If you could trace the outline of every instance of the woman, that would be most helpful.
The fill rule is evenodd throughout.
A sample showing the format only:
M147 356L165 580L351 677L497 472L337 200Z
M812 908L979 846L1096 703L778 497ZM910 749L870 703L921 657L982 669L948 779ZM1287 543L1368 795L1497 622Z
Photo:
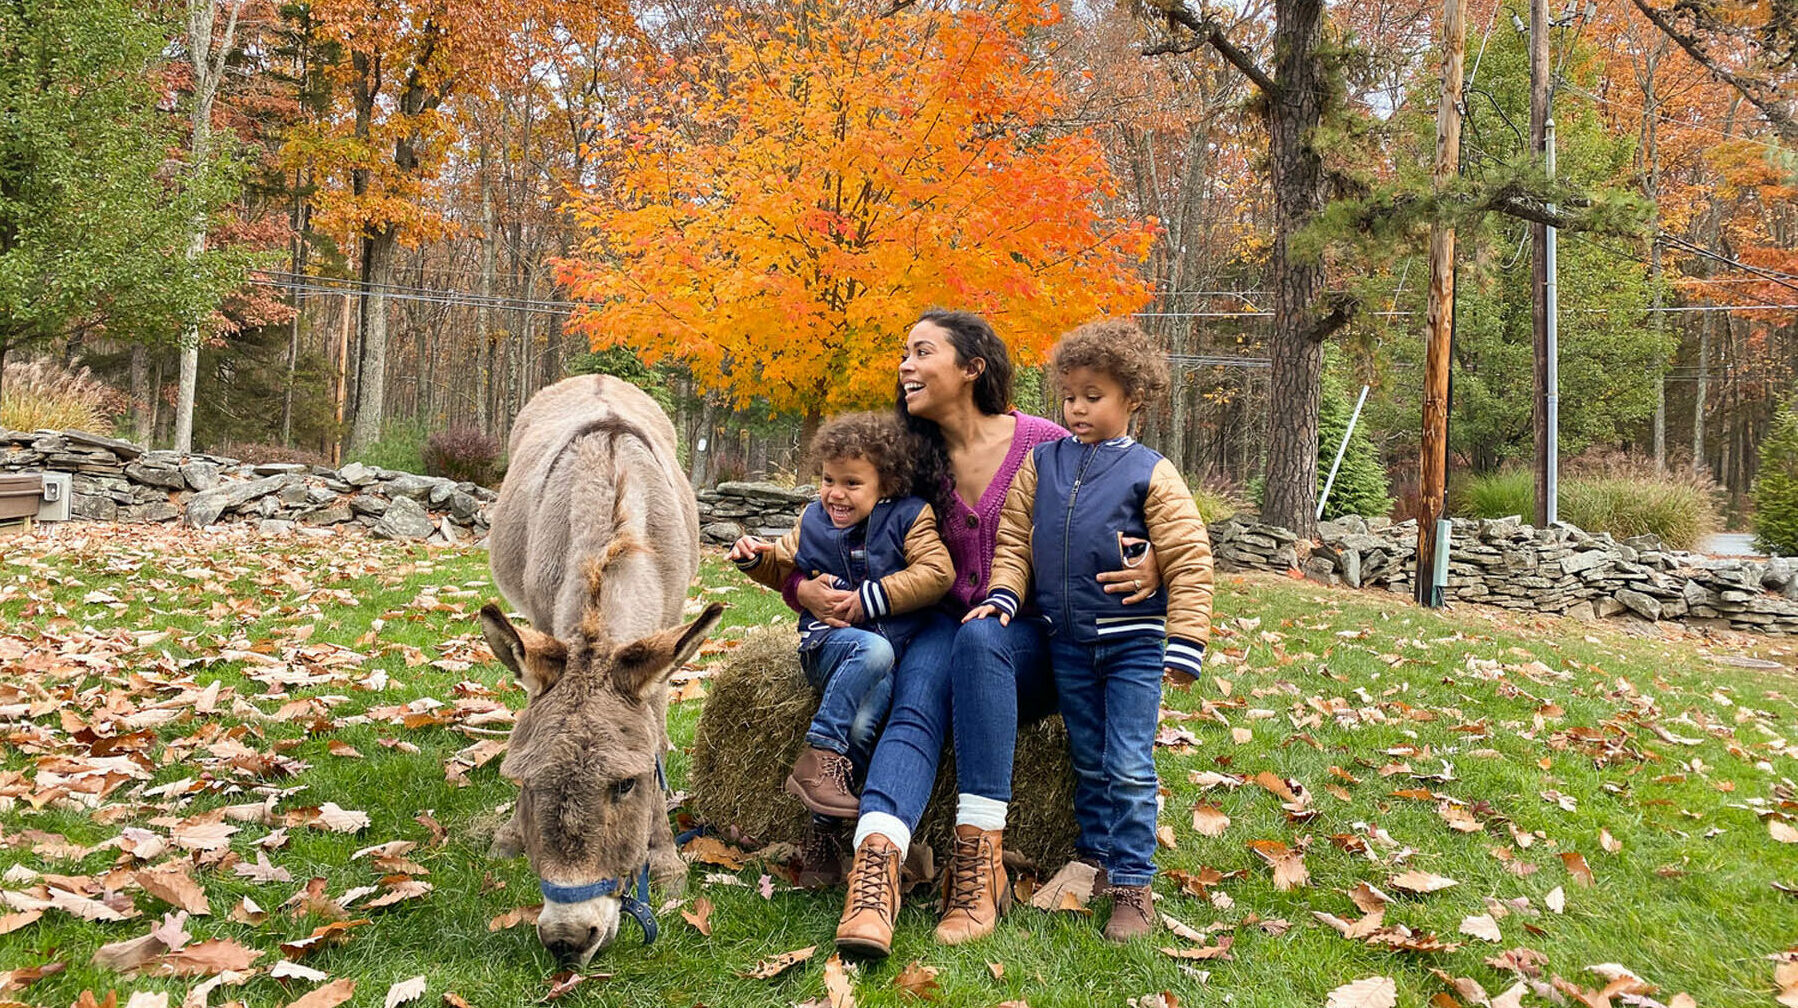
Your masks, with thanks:
M931 310L910 329L898 374L899 416L926 446L913 492L934 502L957 574L945 607L916 635L897 666L892 711L867 772L854 839L855 855L835 943L846 953L880 957L890 953L901 863L932 789L943 744L954 733L959 791L954 844L945 873L943 916L935 937L950 945L990 934L1010 899L1002 858L1002 840L1019 716L1034 720L1057 709L1042 625L1036 620L956 622L974 600L984 596L993 558L998 515L1016 471L1034 445L1069 435L1053 422L1009 409L1013 372L1006 349L985 320L971 313ZM1127 595L1126 603L1148 599L1159 587L1159 571L1151 552L1139 566L1098 575L1107 592ZM793 583L792 602L822 617L846 615L853 595L816 578ZM1080 858L1097 863L1100 851L1078 851Z

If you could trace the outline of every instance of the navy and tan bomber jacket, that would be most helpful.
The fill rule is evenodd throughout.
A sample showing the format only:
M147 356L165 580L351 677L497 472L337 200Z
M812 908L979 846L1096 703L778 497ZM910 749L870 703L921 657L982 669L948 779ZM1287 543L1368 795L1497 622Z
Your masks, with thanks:
M1166 636L1166 666L1197 676L1210 633L1213 561L1204 522L1179 471L1160 454L1126 436L1089 444L1071 436L1037 446L1019 470L1001 512L990 590L984 601L1014 616L1028 590L1055 632L1087 644L1124 636ZM1096 575L1132 566L1122 547L1122 537L1146 538L1155 548L1163 584L1149 600L1123 605L1124 594L1106 594Z

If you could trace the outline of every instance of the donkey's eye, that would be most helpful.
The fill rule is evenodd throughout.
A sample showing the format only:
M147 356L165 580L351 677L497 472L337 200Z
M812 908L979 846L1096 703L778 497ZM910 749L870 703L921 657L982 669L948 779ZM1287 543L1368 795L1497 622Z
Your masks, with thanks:
M611 789L613 801L618 801L629 795L634 789L637 781L633 778L626 778L613 783Z

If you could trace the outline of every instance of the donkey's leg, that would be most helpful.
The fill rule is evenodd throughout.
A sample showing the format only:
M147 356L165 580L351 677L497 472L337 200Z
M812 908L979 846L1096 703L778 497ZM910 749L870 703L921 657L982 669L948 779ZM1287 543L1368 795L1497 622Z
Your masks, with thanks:
M524 839L517 812L496 832L489 849L488 856L494 859L510 859L521 855L524 851Z
M688 866L678 851L667 811L659 802L655 807L650 830L648 858L651 874L656 885L667 898L681 898L686 893ZM659 745L666 749L666 736ZM666 788L666 781L657 781Z

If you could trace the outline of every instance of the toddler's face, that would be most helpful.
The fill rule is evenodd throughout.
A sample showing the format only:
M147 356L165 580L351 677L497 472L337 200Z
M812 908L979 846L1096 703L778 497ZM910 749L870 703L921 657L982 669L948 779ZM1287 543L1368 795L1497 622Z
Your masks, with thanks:
M835 528L844 528L854 525L866 518L881 497L879 475L873 463L862 457L849 457L823 461L818 499Z
M1127 399L1120 383L1109 374L1087 367L1075 367L1059 372L1058 379L1062 393L1064 424L1083 443L1095 443L1126 434L1132 412L1141 406L1140 401Z

